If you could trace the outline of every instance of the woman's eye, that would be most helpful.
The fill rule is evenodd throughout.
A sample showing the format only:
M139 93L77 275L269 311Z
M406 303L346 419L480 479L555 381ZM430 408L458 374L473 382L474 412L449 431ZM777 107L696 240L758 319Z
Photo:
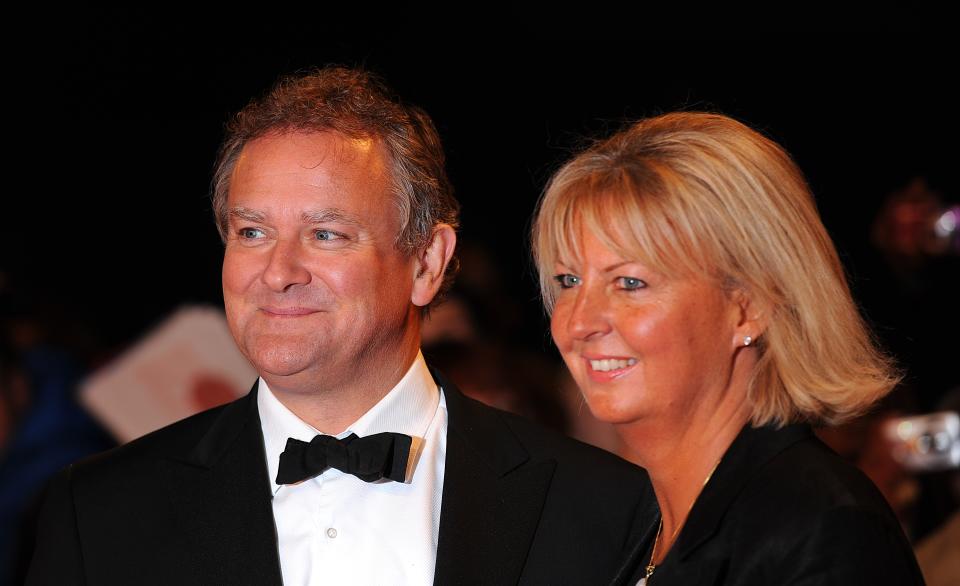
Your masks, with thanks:
M580 284L580 278L574 275L570 274L561 274L554 276L554 280L559 284L561 288L568 289Z
M635 290L644 288L647 286L645 282L639 278L631 277L619 277L618 279L620 288L626 290Z

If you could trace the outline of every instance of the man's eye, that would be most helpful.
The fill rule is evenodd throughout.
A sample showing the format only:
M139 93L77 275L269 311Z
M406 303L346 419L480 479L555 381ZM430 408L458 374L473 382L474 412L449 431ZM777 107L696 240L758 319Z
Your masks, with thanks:
M342 234L332 231L328 230L317 230L315 233L315 239L322 241L329 241L341 239L344 237Z
M581 283L580 278L574 275L570 274L561 274L554 276L554 280L559 284L562 289L569 289Z
M618 279L620 288L626 290L635 290L644 288L647 286L645 282L639 278L631 277L619 277Z
M247 240L251 240L259 238L263 236L263 231L259 229L255 228L241 228L238 232L239 238Z

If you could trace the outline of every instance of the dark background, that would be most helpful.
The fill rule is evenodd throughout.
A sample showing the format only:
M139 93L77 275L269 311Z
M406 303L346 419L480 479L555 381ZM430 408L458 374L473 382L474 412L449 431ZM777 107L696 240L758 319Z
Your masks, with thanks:
M539 351L550 352L526 245L529 220L541 188L551 172L588 138L609 133L630 119L677 109L713 109L745 121L785 145L806 172L827 227L839 246L858 296L865 299L886 285L869 267L869 226L885 195L920 175L948 199L958 199L955 58L939 32L907 39L895 31L865 35L816 33L713 38L687 32L663 38L595 32L591 39L508 41L493 30L482 39L432 40L427 33L384 42L334 41L310 26L235 32L226 25L206 27L158 22L148 17L102 20L86 15L75 24L59 23L24 63L38 82L7 91L25 103L11 121L29 126L9 173L25 181L9 182L3 223L9 237L0 264L13 304L64 318L86 337L88 345L112 353L136 338L175 307L186 302L220 303L219 266L222 252L208 202L209 177L225 119L251 97L265 91L280 74L327 63L361 65L382 74L405 99L422 106L433 116L447 147L450 173L463 207L462 243L482 251L499 271L494 285L516 303L510 317L515 339Z

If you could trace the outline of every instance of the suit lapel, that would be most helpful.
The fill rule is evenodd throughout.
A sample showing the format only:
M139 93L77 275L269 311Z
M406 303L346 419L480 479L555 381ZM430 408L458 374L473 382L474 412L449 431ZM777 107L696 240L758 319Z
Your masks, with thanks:
M165 462L170 499L181 530L197 554L196 565L203 584L236 584L281 585L282 581L262 435L257 406L255 385L248 395L226 406L200 441L182 458L172 458Z
M556 463L552 460L529 465L529 455L502 418L494 412L466 398L452 385L434 373L438 383L443 389L448 411L447 447L436 568L434 583L440 585L466 582L480 584L515 584L519 582L553 475Z

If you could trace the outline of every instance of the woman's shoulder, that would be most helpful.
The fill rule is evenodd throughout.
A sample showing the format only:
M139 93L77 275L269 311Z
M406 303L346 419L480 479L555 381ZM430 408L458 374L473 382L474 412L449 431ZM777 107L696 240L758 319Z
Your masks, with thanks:
M841 508L858 508L893 515L883 496L869 478L855 466L842 458L811 433L805 438L790 445L757 469L744 488L743 498L756 505L766 505L787 515L806 515Z
M781 522L802 522L811 516L833 510L855 508L894 518L879 490L861 471L831 450L805 425L793 425L782 428L746 426L727 451L700 500L709 502L711 508L723 508L725 518L741 516L746 524L771 525L774 520Z
M731 503L727 515L729 522L734 520L744 530L759 534L782 533L801 534L823 524L830 524L835 530L857 531L859 526L882 524L900 531L898 521L879 490L859 469L836 454L810 432L801 439L792 443L761 464L753 463L744 467L743 487Z
M918 584L919 572L910 547L894 514L879 491L861 471L841 458L812 435L791 445L757 469L731 504L723 524L739 552L733 555L760 574L788 583L813 576L848 577L856 582L872 575L880 583Z

